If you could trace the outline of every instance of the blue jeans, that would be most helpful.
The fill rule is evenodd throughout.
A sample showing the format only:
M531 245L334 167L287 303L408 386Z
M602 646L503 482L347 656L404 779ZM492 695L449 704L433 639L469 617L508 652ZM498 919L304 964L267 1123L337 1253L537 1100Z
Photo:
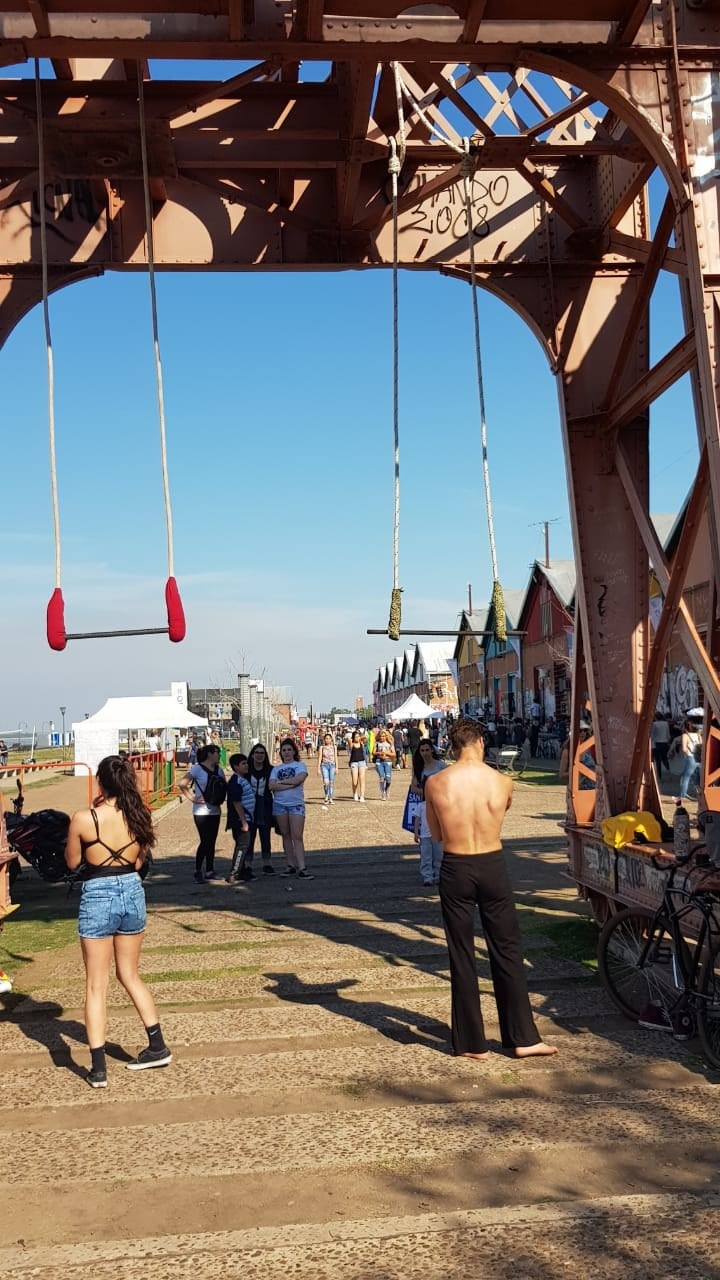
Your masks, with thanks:
M334 782L336 770L336 766L331 763L321 763L321 772L325 794L328 799L332 798L334 794Z
M378 760L375 765L378 776L380 780L381 792L385 792L390 788L392 773L392 763L388 760Z
M78 933L81 938L96 939L120 935L134 935L144 932L146 925L146 909L143 885L138 874L133 872L124 874L97 877L85 882L82 886L78 922Z
M684 799L687 797L690 784L694 781L699 781L699 765L693 756L685 756L684 761L684 767L681 779L679 793L680 799Z

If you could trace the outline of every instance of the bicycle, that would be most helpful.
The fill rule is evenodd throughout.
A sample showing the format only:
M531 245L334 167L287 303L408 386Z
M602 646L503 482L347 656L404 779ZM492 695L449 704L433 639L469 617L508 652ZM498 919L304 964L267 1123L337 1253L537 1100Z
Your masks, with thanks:
M708 868L708 876L720 883L719 872L692 852L668 868L653 857L653 864L660 870L669 869L662 900L655 912L638 907L624 908L609 919L600 933L598 959L600 975L616 1007L641 1026L670 1032L678 1039L691 1039L697 1029L705 1055L712 1065L720 1068L720 888L703 887L703 882L676 884L676 872L695 858L695 869ZM688 917L695 912L701 917L694 942L686 936Z

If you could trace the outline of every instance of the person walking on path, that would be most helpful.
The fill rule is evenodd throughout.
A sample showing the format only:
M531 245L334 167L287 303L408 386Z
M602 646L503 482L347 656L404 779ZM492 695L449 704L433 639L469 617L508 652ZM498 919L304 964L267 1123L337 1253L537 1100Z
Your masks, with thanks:
M271 864L271 832L273 817L273 807L272 794L268 785L272 767L266 747L263 743L258 742L253 745L248 761L247 779L254 796L254 814L250 825L248 847L243 866L251 871L254 855L255 839L259 836L264 875L274 874L274 869Z
M324 793L324 809L329 805L334 805L334 781L337 768L337 751L331 734L326 732L318 756L318 776L322 777Z
M298 749L293 739L287 738L280 743L280 764L273 766L268 784L273 796L273 813L282 837L287 864L283 876L295 875L299 878L313 879L306 867L304 842L305 806L303 787L308 776L307 768L300 758Z
M192 801L194 822L198 832L199 842L196 853L195 880L200 883L218 878L214 868L215 850L220 825L221 801L213 799L214 779L222 779L224 797L224 774L219 767L219 747L215 744L200 747L197 754L197 763L189 768L180 786L181 793Z
M227 821L226 828L231 830L234 841L234 850L230 870L225 883L235 883L239 880L249 880L253 878L253 872L246 864L246 860L250 836L250 825L253 819L255 804L255 795L247 779L248 767L248 757L241 753L232 754L229 760L232 773L228 786L227 799Z
M395 748L389 731L383 729L378 732L373 751L373 759L379 779L381 800L386 800L392 782L392 768L395 761Z
M424 792L424 783L427 778L447 767L446 762L442 760L437 749L433 745L429 738L422 739L413 757L413 775L412 782L416 792Z
M393 742L396 754L396 768L405 768L405 747L404 734L401 726L396 724L393 728L392 735Z
M484 745L481 727L473 721L461 720L454 725L450 737L456 765L428 778L425 784L426 816L432 839L442 843L444 851L440 875L440 899L450 961L452 1004L452 1044L455 1055L485 1060L488 1050L480 1004L475 958L474 915L478 906L487 945L503 1046L518 1058L553 1055L557 1049L542 1042L533 1019L524 971L519 924L501 845L501 828L512 799L513 781L484 764Z
M354 801L365 802L365 793L367 764L365 748L358 731L354 731L351 738L348 751L353 797Z
M70 821L64 858L70 871L84 870L78 921L78 930L86 975L85 1024L92 1065L86 1079L91 1088L107 1087L105 1046L107 1017L106 999L111 960L114 956L116 977L130 997L146 1029L149 1043L127 1067L136 1070L166 1066L173 1058L163 1038L153 997L137 971L146 925L145 895L140 873L156 841L151 815L140 797L132 767L117 755L104 758L97 768L98 795L91 808L77 811Z
M657 773L658 783L662 782L662 772L663 768L670 773L670 768L668 752L670 743L670 727L665 715L656 714L655 718L651 727L651 738L652 754Z
M690 785L699 778L699 760L701 745L701 739L700 734L690 720L686 719L683 723L682 731L676 751L680 756L683 762L683 770L680 783L679 795L675 798L677 802L682 802L687 798Z

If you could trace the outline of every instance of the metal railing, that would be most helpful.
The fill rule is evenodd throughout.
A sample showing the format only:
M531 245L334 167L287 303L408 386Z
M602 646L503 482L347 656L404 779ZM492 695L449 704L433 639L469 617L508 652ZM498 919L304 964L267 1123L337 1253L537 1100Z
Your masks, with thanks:
M128 759L135 772L138 789L145 804L151 809L166 801L174 794L179 794L175 779L176 771L175 751L160 751L157 752L132 753Z
M72 777L78 768L87 770L88 805L92 805L93 795L93 771L88 763L77 761L64 762L59 761L36 763L25 763L0 767L0 780L4 774L10 779L16 775L18 780L23 786L28 775L34 774L44 771L54 771L61 777Z

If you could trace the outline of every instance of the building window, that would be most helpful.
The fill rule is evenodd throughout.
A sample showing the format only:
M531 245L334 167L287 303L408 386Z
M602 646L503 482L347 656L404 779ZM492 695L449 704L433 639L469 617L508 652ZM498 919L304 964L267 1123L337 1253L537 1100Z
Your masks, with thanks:
M542 634L544 639L549 639L552 633L551 599L543 600L540 607L541 617L541 624Z

